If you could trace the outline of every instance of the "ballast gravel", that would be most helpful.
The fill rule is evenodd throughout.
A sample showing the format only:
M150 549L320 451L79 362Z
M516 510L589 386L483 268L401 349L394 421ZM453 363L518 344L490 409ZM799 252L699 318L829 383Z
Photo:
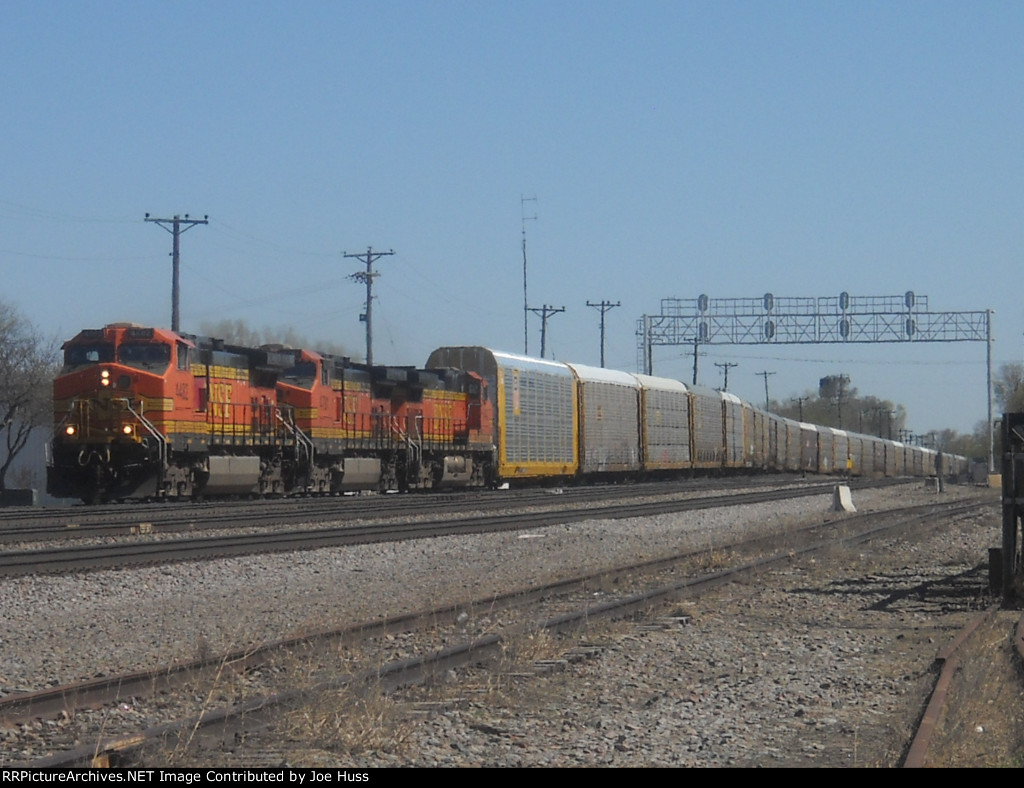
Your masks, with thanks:
M964 587L946 601L963 620L987 601L987 575L972 573L999 539L998 515L987 521L944 530L922 543L887 549L895 567L853 552L842 557L842 573L808 558L774 572L771 580L724 587L680 606L680 615L646 627L633 625L603 631L595 655L480 698L453 689L451 701L422 716L398 739L346 749L328 738L240 752L219 765L286 763L293 766L599 766L894 765L915 710L906 706L918 694L952 619L925 601L929 584L962 570ZM717 548L754 533L774 533L792 525L835 518L831 494L776 503L616 521L589 521L525 532L454 537L53 577L10 578L0 582L0 694L29 691L112 673L152 668L299 634L499 593L573 574L697 548ZM861 512L935 501L936 491L918 484L878 491L857 491L853 501ZM944 497L987 495L997 502L997 491L947 486ZM900 664L896 674L882 666Z

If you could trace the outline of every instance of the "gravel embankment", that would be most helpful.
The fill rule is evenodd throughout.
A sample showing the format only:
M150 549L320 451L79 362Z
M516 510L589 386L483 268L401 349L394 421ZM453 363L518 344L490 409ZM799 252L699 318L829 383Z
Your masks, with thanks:
M832 562L800 561L763 582L724 588L682 606L691 623L652 629L626 627L605 633L600 654L553 676L543 677L429 714L393 740L355 747L327 737L272 755L297 766L468 765L888 765L912 710L906 708L957 615L962 620L985 599L985 574L968 577L952 600L930 605L929 582L984 563L988 547L998 544L1000 523L994 518L923 541L883 549L882 560L867 549ZM527 533L470 536L47 578L15 578L0 582L0 694L29 690L112 672L148 668L312 630L474 598L563 576L567 564L577 573L698 547L716 547L749 534L830 517L831 495L788 502L643 519L579 523ZM916 486L854 493L854 502L861 511L935 500L935 492ZM947 488L947 497L979 493L973 488ZM237 754L240 760L259 757L251 751Z

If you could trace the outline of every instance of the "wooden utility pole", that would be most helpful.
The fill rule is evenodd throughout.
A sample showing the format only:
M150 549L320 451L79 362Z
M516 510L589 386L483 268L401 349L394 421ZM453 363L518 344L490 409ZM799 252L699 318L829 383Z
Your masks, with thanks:
M599 303L593 303L588 300L586 303L587 306L596 308L600 310L600 367L605 368L605 313L612 308L621 306L620 302L613 303L606 301L602 301Z
M765 394L765 409L768 410L769 408L769 400L768 381L768 377L777 373L774 372L763 371L757 374L764 377Z
M728 375L729 369L738 366L738 364L729 362L719 363L716 362L714 365L724 370L724 380L723 391L728 391Z
M365 312L360 315L360 320L366 323L366 365L373 365L372 336L372 284L374 279L379 276L379 272L374 271L372 267L374 262L381 257L393 255L395 251L391 250L384 252L374 252L372 247L368 247L365 253L350 253L343 252L343 257L358 259L366 265L366 272L356 272L348 277L353 280L365 284L366 290Z
M541 336L541 350L540 357L545 359L546 347L546 328L548 318L554 315L565 311L565 307L556 308L546 304L541 308L530 308L531 311L540 316L542 321Z
M203 219L191 219L187 213L183 218L177 215L170 219L151 218L149 213L145 213L145 221L156 223L172 234L173 238L172 249L172 315L171 330L179 333L179 278L180 248L179 239L181 234L197 224L208 224L208 215L204 215Z

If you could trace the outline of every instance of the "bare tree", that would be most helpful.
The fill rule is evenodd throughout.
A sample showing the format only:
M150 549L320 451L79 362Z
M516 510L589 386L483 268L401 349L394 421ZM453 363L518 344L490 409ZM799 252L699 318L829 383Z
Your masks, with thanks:
M258 347L264 344L280 345L291 348L304 348L313 349L319 352L337 355L349 355L342 344L332 341L312 341L289 327L254 329L243 319L225 319L215 322L200 322L200 332L206 335L224 340L228 343L247 347Z
M1000 412L1019 412L1024 410L1024 365L1017 363L1008 363L1000 366L993 381L994 397Z
M52 383L58 364L57 341L44 339L38 329L25 318L10 304L0 300L0 491L6 490L6 476L17 455L26 445L32 432L38 427L51 424L53 418L52 395Z

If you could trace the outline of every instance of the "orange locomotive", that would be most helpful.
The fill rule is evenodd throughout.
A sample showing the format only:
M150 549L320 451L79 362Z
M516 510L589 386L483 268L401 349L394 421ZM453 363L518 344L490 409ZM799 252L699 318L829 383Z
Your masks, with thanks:
M277 347L248 348L225 345L222 341L127 324L114 324L84 331L64 344L64 367L54 382L55 426L47 484L50 495L79 498L90 503L112 500L263 494L334 493L349 490L421 489L457 485L486 486L493 482L493 411L482 378L471 372L359 365L341 357Z

